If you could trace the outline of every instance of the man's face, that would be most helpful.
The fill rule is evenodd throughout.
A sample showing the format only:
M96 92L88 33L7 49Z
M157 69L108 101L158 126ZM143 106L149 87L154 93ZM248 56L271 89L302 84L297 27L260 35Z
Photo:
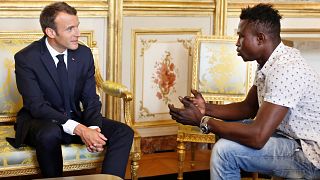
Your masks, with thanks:
M237 47L238 56L241 56L244 61L253 61L258 59L259 57L258 36L257 38L256 33L254 29L254 25L246 20L241 20L238 26L238 32L237 30L238 38L236 45Z
M68 49L74 50L78 48L78 39L80 35L80 32L78 28L79 24L79 21L77 16L68 14L63 12L59 12L55 20L56 28L54 35L53 42L53 46L58 52L62 52Z

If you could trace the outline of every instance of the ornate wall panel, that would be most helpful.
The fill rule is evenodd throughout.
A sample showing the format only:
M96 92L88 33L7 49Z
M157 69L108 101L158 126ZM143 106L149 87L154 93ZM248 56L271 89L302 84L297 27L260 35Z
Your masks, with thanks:
M182 26L188 20L181 18L181 25L176 25L177 21L170 21L174 18L151 18L147 17L135 18L130 17L131 20L127 20L125 16L124 21L125 26L124 31L129 33L123 36L123 50L122 54L123 60L123 69L122 74L123 80L128 82L134 94L134 121L135 125L140 131L142 136L155 136L172 134L176 134L177 130L175 121L171 120L168 112L167 103L173 103L178 104L178 95L183 96L187 95L190 88L190 77L191 73L190 68L192 60L191 51L193 40L196 35L204 32L208 34L211 31L209 25L205 28L201 29L210 19L204 19L199 18L194 25L194 28L189 28ZM161 73L157 75L157 69L167 61L171 61L175 65L172 71L176 78L174 85L170 86L169 92L165 92L159 84L161 80ZM155 19L163 25L157 27L154 23ZM145 23L149 23L147 27ZM154 82L158 81L158 85Z
M177 134L177 125L175 121L171 120L167 107L168 103L173 103L180 106L177 96L184 96L190 93L191 83L191 72L192 56L191 51L195 36L198 34L212 35L214 31L214 18L215 2L211 0L184 1L180 0L168 1L152 0L148 1L144 0L124 0L123 5L122 30L121 44L122 48L121 59L122 82L129 87L134 93L134 124L142 136L156 136ZM167 66L167 75L162 74Z
M192 46L194 37L201 34L201 29L161 29L157 30L151 29L134 29L132 33L134 54L132 59L133 69L132 79L135 97L134 100L134 112L135 126L143 128L153 126L176 125L175 121L173 121L168 113L168 104L174 104L180 107L180 103L177 97L189 94L190 86L190 72L192 53Z

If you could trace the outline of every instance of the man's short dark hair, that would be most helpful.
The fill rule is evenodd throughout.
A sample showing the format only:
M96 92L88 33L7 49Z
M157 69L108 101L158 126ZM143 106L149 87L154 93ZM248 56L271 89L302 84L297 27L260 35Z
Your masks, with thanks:
M274 38L280 38L280 31L281 27L280 22L282 16L280 15L278 10L274 9L272 4L266 4L260 3L253 7L251 7L243 8L240 17L241 20L248 20L249 22L254 24L257 32L263 32L270 35Z
M40 22L43 33L46 34L45 31L46 28L50 28L56 31L57 30L55 22L56 17L58 13L63 12L64 12L71 15L77 15L77 10L73 7L64 2L55 2L45 7L42 11L40 15Z

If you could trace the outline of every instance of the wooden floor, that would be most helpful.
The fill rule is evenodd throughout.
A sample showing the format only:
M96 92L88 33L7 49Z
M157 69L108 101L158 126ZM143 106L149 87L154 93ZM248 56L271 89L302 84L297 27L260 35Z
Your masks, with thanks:
M161 152L163 153L158 153L148 154L142 155L142 158L139 164L140 164L138 173L140 178L141 177L146 177L163 175L168 174L173 174L178 172L178 157L176 152ZM184 170L185 172L196 171L207 170L209 169L209 165L210 155L211 151L207 150L202 150L200 151L196 151L194 163L191 163L191 155L190 151L187 151L184 166ZM126 179L130 179L129 173L130 167L127 167Z
M139 178L144 178L151 177L148 179L160 179L156 177L163 177L163 175L173 174L177 174L178 170L178 157L176 152L161 152L163 153L144 154L141 159L139 163L139 170L138 172ZM209 170L209 165L211 150L198 150L195 154L195 161L191 163L191 155L190 151L187 151L184 166L184 172L191 172ZM240 180L252 180L251 173L247 173ZM126 179L130 179L130 175L129 172L130 168L128 165L126 175ZM261 178L260 176L259 180L271 180L267 178ZM208 176L200 179L210 179L208 172ZM167 180L166 177L162 179Z

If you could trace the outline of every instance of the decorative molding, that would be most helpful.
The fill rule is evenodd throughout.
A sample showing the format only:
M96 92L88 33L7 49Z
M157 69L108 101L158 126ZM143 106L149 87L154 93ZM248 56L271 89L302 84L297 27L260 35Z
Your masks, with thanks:
M213 134L206 135L190 134L185 133L182 135L178 133L177 137L177 141L189 142L204 143L214 143L215 141L215 135Z
M288 2L283 1L281 2L271 2L269 3L273 3L275 8L279 10L281 14L285 17L296 17L300 18L305 17L320 17L320 3L318 2L298 2L286 1ZM248 6L252 6L258 3L262 2L257 0L256 1L250 0L252 1L235 2L235 0L232 0L228 2L228 16L231 17L239 17L241 10L241 8L244 8Z
M154 117L155 117L155 114L150 113L149 109L145 107L143 107L143 102L141 101L139 101L140 105L139 110L140 110L139 115L139 117L151 117L149 116Z
M115 11L116 13L117 5L116 0L109 0L108 3L109 11L108 24L108 28L106 33L108 34L107 39L108 37L108 43L107 47L108 51L108 64L106 64L107 74L106 73L107 80L110 80L116 82L115 80L117 76L115 76L115 72L117 71L117 67L115 65L119 61L116 57L117 46L118 42L117 41L117 36L122 33L120 32L117 33L117 29L120 25L118 23L118 19L120 20L121 18L116 16ZM107 95L106 100L107 98L105 107L106 113L106 117L110 118L111 119L121 119L119 116L119 112L116 116L117 113L115 109L119 109L120 108L119 101L118 101L112 97L108 96Z
M180 142L188 142L207 143L215 143L215 138L216 140L215 134L212 133L206 134L201 133L199 128L194 126L184 125L180 124L179 127L177 135L177 141Z
M318 28L313 29L307 28L284 28L286 29L281 29L281 35L282 39L289 40L314 40L319 41L320 39L320 29Z
M320 29L311 29L307 28L309 29L301 28L283 28L285 29L281 29L281 33L290 34L320 34Z
M197 16L208 15L212 15L215 10L215 5L214 0L124 0L123 7L125 16L135 15L144 16L144 15L151 16L159 16L157 15L166 16L172 16L170 15L178 16L193 15Z
M15 114L11 114L7 115L9 114L3 115L1 113L0 117L0 121L1 123L8 122L15 122L16 118L16 112Z
M182 39L177 39L178 42L182 43L183 47L188 50L189 54L189 56L192 56L192 40Z
M158 120L154 122L135 122L134 125L135 128L139 128L154 127L160 127L175 126L179 124L176 121L172 120Z
M47 0L43 1L27 0L22 1L16 0L8 0L4 1L1 1L0 6L0 17L3 18L38 18L41 10L47 5L56 1L51 0L51 1ZM77 9L79 17L107 17L109 8L108 7L108 0L70 0L68 1L64 1L66 2Z
M23 176L25 175L40 174L40 168L34 165L28 165L30 166L20 167L6 167L1 169L0 173L0 177ZM87 161L81 161L81 163L79 163L79 161L65 163L63 167L63 170L66 171L71 171L89 169L93 169L99 167L101 167L102 160L101 158L97 160Z
M227 15L227 9L228 5L227 0L217 0L216 3L215 19L214 28L214 34L217 36L224 36L226 33L226 29L227 29L226 25Z
M143 47L141 48L141 52L140 56L143 57L144 55L144 51L148 49L152 44L153 43L157 42L157 39L149 39L147 40L141 39L141 43Z

